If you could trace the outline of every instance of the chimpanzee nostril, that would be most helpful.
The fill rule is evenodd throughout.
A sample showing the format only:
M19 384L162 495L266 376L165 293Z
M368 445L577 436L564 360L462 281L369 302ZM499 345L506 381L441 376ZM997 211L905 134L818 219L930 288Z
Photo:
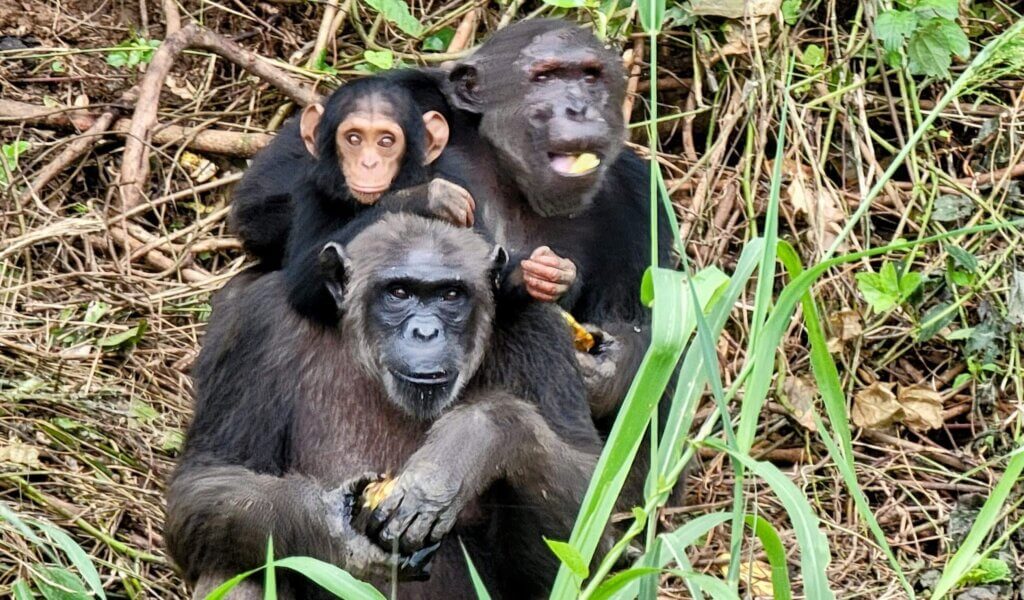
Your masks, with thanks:
M412 334L415 339L422 341L429 341L435 338L439 335L439 328L428 324L414 325L412 329Z

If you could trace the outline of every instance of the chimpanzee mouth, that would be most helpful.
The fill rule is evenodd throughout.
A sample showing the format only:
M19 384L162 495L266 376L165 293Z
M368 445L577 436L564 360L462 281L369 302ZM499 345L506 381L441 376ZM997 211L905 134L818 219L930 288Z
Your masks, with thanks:
M557 174L566 177L579 177L588 175L594 172L601 164L601 156L595 153L584 151L585 152L561 153L549 152L548 156L551 167Z
M436 386L445 385L451 382L453 378L449 372L445 371L439 371L427 373L419 373L409 374L396 370L391 370L392 374L398 379L404 382L420 386Z

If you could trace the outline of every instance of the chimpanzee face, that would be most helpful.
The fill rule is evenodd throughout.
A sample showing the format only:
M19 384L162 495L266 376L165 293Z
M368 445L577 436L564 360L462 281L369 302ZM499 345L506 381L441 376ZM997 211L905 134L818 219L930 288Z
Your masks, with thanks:
M380 380L388 399L414 417L431 420L453 402L479 366L490 337L494 310L494 276L507 260L506 253L470 230L407 214L393 214L366 228L344 247L330 241L321 253L321 265L331 292L342 312L341 329L368 374Z
M525 23L507 29L519 28L506 34L498 33L472 57L454 68L451 77L455 104L481 114L480 132L497 149L501 163L510 170L534 211L543 216L569 215L585 209L591 202L610 163L615 160L623 145L625 133L621 108L624 96L624 73L617 57L588 32L566 23L541 22L533 27Z

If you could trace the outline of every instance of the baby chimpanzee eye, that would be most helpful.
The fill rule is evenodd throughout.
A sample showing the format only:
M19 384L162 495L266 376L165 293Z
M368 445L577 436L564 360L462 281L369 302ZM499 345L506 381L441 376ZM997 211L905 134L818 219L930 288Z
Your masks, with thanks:
M596 83L601 75L601 69L597 67L589 67L584 69L584 81L588 83Z
M389 148L393 146L395 142L395 138L390 135L382 136L378 142L378 145L385 148Z
M346 136L346 140L349 144L354 145L358 145L361 141L361 137L357 134L351 133Z
M393 286L388 289L389 295L396 299L403 300L409 298L409 294L406 289L400 286Z
M533 75L532 81L537 82L546 82L550 80L551 76L550 72L542 71L544 72L539 72Z
M463 292L456 288L449 288L444 292L442 296L443 300L448 301L453 301L458 299L463 296Z

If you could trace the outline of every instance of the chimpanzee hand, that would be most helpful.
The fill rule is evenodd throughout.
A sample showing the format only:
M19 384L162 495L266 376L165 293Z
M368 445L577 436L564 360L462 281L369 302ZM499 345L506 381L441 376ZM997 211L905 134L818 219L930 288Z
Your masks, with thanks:
M442 467L424 462L419 465L415 463L406 467L398 477L394 488L370 515L368 533L382 548L389 549L397 546L399 552L405 554L415 553L425 548L435 547L453 527L459 514L469 499L465 497L457 475Z
M340 566L359 579L388 578L396 567L400 580L421 581L430 578L430 560L438 545L423 548L409 556L386 552L364 535L353 528L352 523L353 513L361 499L362 492L369 483L380 480L382 476L376 473L369 472L345 482L336 489L326 493L324 498L328 511L328 527L338 549Z
M428 210L433 216L450 222L455 225L465 227L471 227L474 222L475 201L470 193L462 187L449 181L439 178L435 178L429 182L428 191Z
M576 357L580 367L591 408L592 415L596 418L604 415L615 408L622 398L616 398L613 389L617 380L621 378L619 371L624 358L625 347L618 338L591 324L581 325L595 338L595 344L589 352L577 351Z
M561 298L569 289L575 281L577 273L576 266L572 260L563 258L557 255L548 246L541 246L534 250L529 258L521 262L524 281L528 293L534 298L543 302L554 302Z

